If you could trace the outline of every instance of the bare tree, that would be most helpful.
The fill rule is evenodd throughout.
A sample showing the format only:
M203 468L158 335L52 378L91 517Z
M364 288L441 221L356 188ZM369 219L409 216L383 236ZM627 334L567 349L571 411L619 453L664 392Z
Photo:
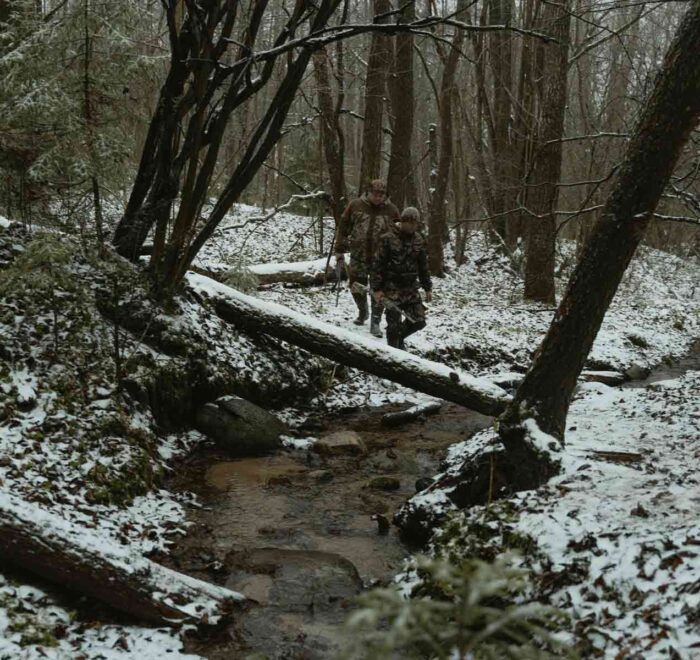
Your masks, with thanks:
M539 429L563 441L566 416L576 381L624 273L644 233L687 140L700 117L700 0L693 0L667 54L652 91L643 108L610 195L569 283L568 289L557 310L549 330L511 404L500 420L499 434L505 445L512 465L517 463L518 481L522 487L533 487L540 483L554 466L526 440L525 420L534 419Z
M538 69L539 87L539 118L534 159L526 190L526 205L530 216L527 221L526 238L525 282L524 295L527 299L553 304L555 300L554 279L554 261L556 230L556 208L561 168L564 120L567 98L567 82L570 18L570 11L567 0L561 0L559 4L550 3L546 5L542 20L543 31L551 35L556 41L537 45L540 52Z
M446 54L439 51L442 55L443 67L439 98L439 156L436 160L434 182L429 200L429 222L428 249L431 274L438 276L444 276L444 261L443 242L448 238L447 216L447 192L454 152L453 147L454 136L453 129L453 100L455 93L457 68L464 39L464 31L456 28L449 52ZM457 186L462 184L458 181Z
M326 50L321 50L313 54L314 70L316 80L321 120L321 135L326 165L330 181L331 194L332 198L331 205L334 217L337 223L347 200L344 165L344 138L339 119L339 108L342 103L342 96L335 100L331 86L331 79L328 61L328 56Z
M399 209L406 204L414 205L418 203L412 165L412 147L414 124L415 101L414 92L414 71L413 34L405 33L396 36L393 64L388 86L390 93L393 123L388 179L388 189L394 203ZM401 19L405 24L415 19L415 0L409 0L402 4Z
M358 187L359 191L365 190L371 180L381 177L384 107L384 100L392 50L389 38L379 33L372 34L365 81L364 104L364 119L361 148L360 178ZM374 0L375 21L379 21L390 12L391 7L389 0Z

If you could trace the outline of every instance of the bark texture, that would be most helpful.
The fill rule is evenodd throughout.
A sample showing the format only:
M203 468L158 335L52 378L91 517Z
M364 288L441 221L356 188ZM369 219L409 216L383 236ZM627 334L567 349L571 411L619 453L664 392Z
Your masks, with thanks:
M245 599L242 595L179 573L155 563L124 547L99 536L92 530L80 527L35 505L7 493L0 500L0 557L6 561L78 593L94 598L137 619L161 625L178 625L184 623L214 623L223 616L229 616L237 603L242 604Z
M390 38L379 33L372 33L365 83L365 90L364 121L361 148L360 178L358 191L363 191L367 189L371 181L381 177L384 106L384 98L386 87L386 76L389 69L390 59L392 51ZM374 0L374 7L375 18L390 11L391 7L389 0Z
M205 279L193 274L188 280L199 295L214 295L211 301L218 315L249 334L261 333L281 339L309 351L348 366L360 369L430 395L453 402L488 415L496 415L503 411L508 401L508 394L495 384L453 371L441 364L422 359L373 340L366 340L356 334L322 322L310 322L303 316L281 306L262 302L229 288L217 290Z
M388 190L392 200L399 209L407 205L417 206L417 197L412 165L412 147L415 104L413 51L414 39L411 33L403 33L396 36L395 43L394 65L389 81L389 86L393 119L393 129L388 178ZM415 19L415 0L409 0L402 4L400 21L409 22Z
M317 84L319 105L321 117L321 126L323 149L330 182L330 186L332 199L331 206L334 218L337 223L343 210L347 203L347 196L344 177L344 159L343 146L344 142L332 91L328 55L324 49L313 54L314 72Z
M502 420L502 437L508 448L518 444L518 427L522 419L533 416L542 430L563 439L567 412L575 383L625 271L644 233L681 152L700 116L700 0L694 0L690 5L664 61L650 96L644 105L616 180L596 226L584 249L547 334L537 352L533 363Z
M556 226L556 208L562 160L562 142L566 101L570 12L566 0L558 4L546 4L541 28L557 41L539 45L543 51L539 100L539 123L535 158L527 186L526 205L531 214L527 220L524 298L554 305L555 300L554 277L554 265Z

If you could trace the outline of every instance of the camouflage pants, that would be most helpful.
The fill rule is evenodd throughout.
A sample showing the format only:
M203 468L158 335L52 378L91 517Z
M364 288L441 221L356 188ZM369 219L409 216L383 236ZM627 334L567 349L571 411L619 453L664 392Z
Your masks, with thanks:
M388 345L403 349L403 343L405 338L426 326L425 316L426 312L419 293L417 289L402 289L404 290L387 291L385 296L399 307L399 310L386 308L387 328L386 332ZM405 316L403 322L401 316Z
M356 252L351 252L351 258L348 270L349 287L356 281L364 286L368 286L369 280L370 265L365 256L364 252L360 251ZM376 303L373 297L371 297L371 316L378 324L384 310L384 306L380 303ZM365 294L357 294L353 293L353 297L361 312L363 301L366 309L366 299Z

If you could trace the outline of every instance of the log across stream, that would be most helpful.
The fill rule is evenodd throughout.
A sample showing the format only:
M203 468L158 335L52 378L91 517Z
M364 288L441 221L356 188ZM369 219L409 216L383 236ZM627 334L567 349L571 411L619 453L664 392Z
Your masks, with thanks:
M270 657L334 658L343 644L342 627L355 595L367 587L391 579L411 550L401 543L395 527L382 534L375 514L391 519L392 513L416 491L416 482L435 475L448 446L493 423L491 418L447 402L438 414L391 429L381 424L383 416L397 407L365 409L316 421L315 435L346 431L358 433L368 451L359 455L320 456L312 452L282 452L273 456L232 461L213 451L194 455L171 486L196 492L204 507L191 510L192 531L178 545L171 560L177 569L203 579L219 583L257 602L214 639L191 639L190 650L211 658L243 657L255 651ZM675 366L662 365L638 385L680 376L686 370L700 368L700 342Z

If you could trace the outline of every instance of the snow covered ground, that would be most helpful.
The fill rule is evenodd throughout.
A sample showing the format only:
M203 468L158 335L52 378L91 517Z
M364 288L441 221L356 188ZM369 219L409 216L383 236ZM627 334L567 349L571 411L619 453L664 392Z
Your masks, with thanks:
M699 657L700 575L695 554L700 546L697 469L700 464L700 376L696 370L674 380L636 389L619 389L591 383L580 387L569 416L563 474L542 490L513 498L520 515L493 522L490 513L477 508L455 521L466 528L481 515L496 526L506 524L537 540L539 564L531 558L533 569L561 575L559 587L548 592L554 602L571 611L586 636L608 657L642 652L642 657L668 657L669 647L688 658ZM24 363L4 375L2 396L21 404L0 420L0 490L16 492L120 542L135 544L145 552L164 549L185 520L181 500L160 489L135 498L126 508L87 500L79 482L81 474L120 469L102 448L109 447L109 435L93 447L85 463L85 447L78 448L66 431L82 428L71 412L61 417L57 398L44 386L55 367L48 363L28 367ZM525 370L554 310L521 302L522 282L505 259L494 254L477 233L469 241L466 264L434 283L435 295L428 312L428 327L408 340L410 351L491 380ZM624 371L634 367L648 369L686 354L692 341L700 336L700 264L644 249L631 265L588 360L592 368ZM117 625L92 627L75 620L56 595L0 574L0 658L145 657L184 657L179 637L170 631ZM281 214L264 224L245 221L261 211L239 206L226 224L243 228L219 232L200 258L199 266L218 267L226 263L239 270L247 265L318 259L320 235L313 219ZM299 422L312 411L379 405L392 401L425 401L425 396L350 369L305 407L283 411L286 420ZM299 289L273 285L254 295L369 338L368 328L351 324L356 311L348 290L332 291L331 286ZM200 439L195 433L187 437L158 435L154 438L162 469ZM105 367L89 385L94 417L108 419L110 385ZM12 309L0 321L2 336L28 341L33 336L19 311ZM602 458L600 451L640 454L640 458L628 463ZM150 419L132 420L134 428L150 428ZM562 256L571 258L573 246L564 244ZM569 270L565 269L557 285L563 288ZM37 319L40 325L50 327L50 318ZM332 237L327 227L324 237L326 248ZM42 331L43 342L50 343L51 333ZM35 362L41 359L41 351L33 350ZM99 340L110 343L109 333Z

